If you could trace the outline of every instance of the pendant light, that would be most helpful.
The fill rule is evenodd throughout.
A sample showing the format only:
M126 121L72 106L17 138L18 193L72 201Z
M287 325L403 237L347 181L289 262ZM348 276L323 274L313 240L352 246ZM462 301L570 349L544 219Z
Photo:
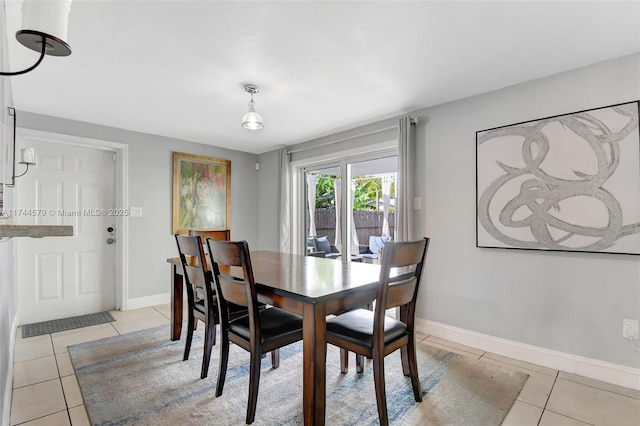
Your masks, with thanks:
M245 129L254 130L258 130L264 128L264 123L263 119L261 115L255 111L255 103L253 99L253 95L259 92L259 86L252 84L248 84L244 86L245 91L251 94L251 99L248 105L250 110L243 116L242 121L242 125Z
M68 17L72 0L50 0L46 1L24 0L22 11L22 29L16 32L16 39L24 46L41 54L35 65L23 70L14 72L0 72L1 76L13 76L26 73L34 69L42 62L44 55L61 56L67 56L72 53L69 44L65 41L67 37Z

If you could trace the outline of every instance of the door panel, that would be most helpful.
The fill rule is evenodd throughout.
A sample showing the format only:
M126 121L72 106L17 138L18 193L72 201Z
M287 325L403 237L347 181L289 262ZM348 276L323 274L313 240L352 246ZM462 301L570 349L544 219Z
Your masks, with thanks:
M109 237L108 227L115 226L115 217L109 215L109 210L115 207L115 171L114 152L61 144L29 137L21 137L17 140L19 148L30 147L35 149L37 165L30 167L29 172L16 181L16 205L18 209L35 209L38 213L36 217L22 218L26 223L72 225L74 229L74 237L49 237L41 239L18 239L16 243L17 263L18 313L21 324L48 320L98 312L115 308L115 244L106 244Z

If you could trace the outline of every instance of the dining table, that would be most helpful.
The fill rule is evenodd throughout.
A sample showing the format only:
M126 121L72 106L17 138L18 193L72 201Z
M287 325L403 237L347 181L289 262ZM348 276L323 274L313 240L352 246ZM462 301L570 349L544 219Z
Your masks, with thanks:
M326 315L340 313L344 311L369 304L375 299L379 279L380 265L330 259L269 251L251 251L251 260L259 301L300 315L303 319L303 412L305 425L325 425L326 391ZM181 263L178 258L170 258L166 260L171 266L171 341L180 339L183 315L183 275ZM232 269L230 274L242 277L241 269Z

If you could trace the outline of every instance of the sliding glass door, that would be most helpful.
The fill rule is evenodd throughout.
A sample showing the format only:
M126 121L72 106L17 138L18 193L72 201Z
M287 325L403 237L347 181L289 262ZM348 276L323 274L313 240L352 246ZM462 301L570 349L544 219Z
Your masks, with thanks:
M376 260L371 250L378 251L369 244L372 237L392 237L394 228L395 183L397 160L395 153L386 153L367 157L362 156L302 169L304 174L304 222L307 254L322 257L329 257L344 260Z

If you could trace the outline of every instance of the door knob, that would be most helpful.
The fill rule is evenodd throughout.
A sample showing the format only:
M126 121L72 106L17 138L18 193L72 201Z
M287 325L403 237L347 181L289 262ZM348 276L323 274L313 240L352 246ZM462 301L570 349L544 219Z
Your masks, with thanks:
M108 238L107 240L107 244L113 244L115 241L115 239L113 238Z

